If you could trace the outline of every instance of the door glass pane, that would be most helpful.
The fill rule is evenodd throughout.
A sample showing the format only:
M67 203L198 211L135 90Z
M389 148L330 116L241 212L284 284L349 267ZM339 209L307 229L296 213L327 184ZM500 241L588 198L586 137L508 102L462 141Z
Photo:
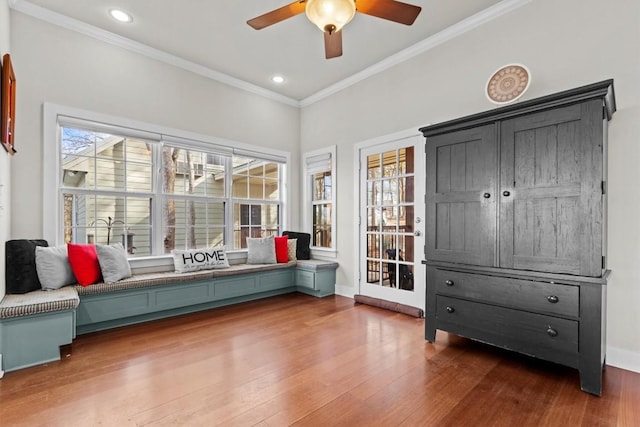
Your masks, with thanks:
M380 284L382 266L382 262L370 260L367 263L367 282L371 284Z
M410 174L414 173L414 147L407 147L399 150L399 164L400 174Z
M390 177L397 176L398 172L397 163L397 155L396 151L391 151L383 153L383 177Z
M367 231L380 231L380 227L382 222L381 219L381 210L378 208L369 208L367 216Z
M405 202L410 203L414 202L413 197L414 199L414 179L413 175L408 177L402 178L398 181L398 195L400 204Z
M380 159L380 154L376 154L368 156L367 161L367 178L372 179L379 178L381 175L380 166L381 168Z
M380 235L376 234L367 234L367 258L380 258L381 254L380 253Z
M381 204L381 185L380 181L369 181L367 184L367 205L377 205Z
M396 179L386 179L382 181L383 198L382 203L384 205L392 205L398 203L398 187Z

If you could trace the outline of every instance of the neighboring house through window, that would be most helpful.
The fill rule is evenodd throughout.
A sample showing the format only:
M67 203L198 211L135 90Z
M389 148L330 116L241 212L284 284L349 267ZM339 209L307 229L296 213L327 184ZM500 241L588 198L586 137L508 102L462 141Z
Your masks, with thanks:
M335 169L336 147L333 146L304 154L305 196L305 228L312 234L311 243L312 249L322 251L335 251L335 238L336 234L335 223L336 207L335 198L336 194L335 187Z
M45 228L53 227L57 243L94 243L105 244L122 243L130 255L135 257L167 254L173 250L227 245L228 250L246 248L246 238L281 234L284 218L283 182L287 159L285 155L240 149L229 144L219 144L151 131L131 128L130 124L105 124L96 120L66 116L56 111L65 107L52 106L51 115L55 115L55 128L58 134L55 152L56 164L48 173L45 185L55 193L55 225L47 215ZM55 154L49 149L45 156Z

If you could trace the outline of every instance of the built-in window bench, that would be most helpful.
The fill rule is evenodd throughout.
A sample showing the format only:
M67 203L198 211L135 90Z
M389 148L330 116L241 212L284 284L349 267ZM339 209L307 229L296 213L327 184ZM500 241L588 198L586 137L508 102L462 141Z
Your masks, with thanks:
M297 291L318 297L334 294L337 263L315 260L306 260L281 264L257 265L238 264L224 269L208 270L186 273L167 272L138 274L112 284L100 283L85 287L71 286L54 291L38 291L20 295L7 295L0 304L0 352L3 356L2 370L11 371L60 359L60 347L70 343L76 335L178 315Z
M12 371L60 359L60 346L71 344L76 335L76 312L80 299L75 287L69 286L53 291L35 291L24 294L14 295L6 295L0 303L0 353L2 357L2 365L0 371Z

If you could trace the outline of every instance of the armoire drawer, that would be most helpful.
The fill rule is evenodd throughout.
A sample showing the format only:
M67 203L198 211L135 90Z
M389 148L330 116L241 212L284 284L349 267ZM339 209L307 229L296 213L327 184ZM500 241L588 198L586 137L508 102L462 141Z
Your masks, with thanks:
M571 320L517 310L443 296L438 295L437 300L436 316L438 328L492 344L500 347L543 358L570 366L575 366L577 362L579 331L579 322Z
M574 317L579 317L579 286L500 277L478 274L466 273L442 269L428 266L429 270L428 280L434 280L437 294L457 297L486 302L493 304L540 313Z

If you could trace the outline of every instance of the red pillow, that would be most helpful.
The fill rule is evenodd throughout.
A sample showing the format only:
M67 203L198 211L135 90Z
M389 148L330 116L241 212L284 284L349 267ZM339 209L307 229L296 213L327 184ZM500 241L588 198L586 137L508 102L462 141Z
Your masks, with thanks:
M69 243L67 246L69 262L73 273L78 283L83 286L87 286L99 282L102 277L101 271L95 246L91 244L75 244Z
M278 263L288 263L288 236L283 236L281 237L275 237L275 243L276 259Z

